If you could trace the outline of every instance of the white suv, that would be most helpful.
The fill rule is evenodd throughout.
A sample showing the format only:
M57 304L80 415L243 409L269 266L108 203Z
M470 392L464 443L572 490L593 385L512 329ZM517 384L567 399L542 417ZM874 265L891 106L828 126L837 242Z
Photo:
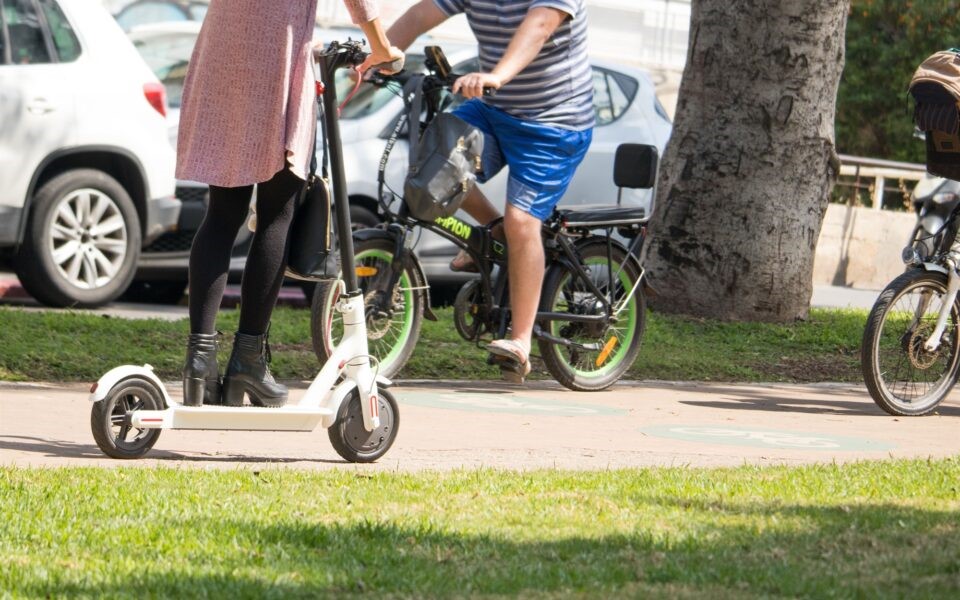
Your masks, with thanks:
M111 16L99 4L85 0L4 0L0 12L0 253L10 261L26 290L41 302L56 306L97 306L113 300L126 289L134 275L141 247L177 225L181 203L174 197L174 151L167 137L165 90Z

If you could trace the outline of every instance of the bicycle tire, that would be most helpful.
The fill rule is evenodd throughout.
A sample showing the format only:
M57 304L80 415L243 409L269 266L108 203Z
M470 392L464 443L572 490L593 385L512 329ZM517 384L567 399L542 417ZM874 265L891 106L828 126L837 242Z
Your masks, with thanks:
M541 339L538 343L540 353L547 369L558 382L569 389L577 391L598 391L608 388L621 378L633 364L640 350L645 327L646 307L641 287L637 284L640 274L636 265L619 245L611 248L612 269L615 276L614 306L633 290L616 322L593 325L562 321L541 324L544 330L557 337L601 345L600 351L588 351L565 346ZM551 312L570 312L574 314L595 314L601 305L572 268L564 262L558 262L548 270L541 295L540 310ZM608 278L606 274L608 268L606 243L597 241L580 244L578 250L601 292L606 292Z
M927 301L921 304L924 293L931 293L941 300L947 291L947 276L942 273L911 269L892 281L881 293L868 316L861 347L861 369L867 389L875 403L889 414L899 416L920 416L931 413L947 396L955 384L960 370L960 311L955 301L940 346L934 353L926 351L923 344L932 332L942 303L930 302L932 311L927 312ZM916 293L920 294L910 316L907 329L899 333L897 329L911 311L912 295ZM918 386L923 393L915 394Z

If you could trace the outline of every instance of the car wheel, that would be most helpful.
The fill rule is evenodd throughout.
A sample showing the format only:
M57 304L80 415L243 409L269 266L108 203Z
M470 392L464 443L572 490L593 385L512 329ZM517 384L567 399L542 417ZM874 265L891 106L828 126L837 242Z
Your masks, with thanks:
M383 222L376 213L363 206L355 204L350 204L350 213L352 230L375 228Z
M26 291L43 304L54 306L96 307L114 300L127 288L133 278L140 251L141 233L138 215L128 193L115 179L100 171L88 169L77 169L60 174L43 185L35 195L24 240L14 261L14 268Z

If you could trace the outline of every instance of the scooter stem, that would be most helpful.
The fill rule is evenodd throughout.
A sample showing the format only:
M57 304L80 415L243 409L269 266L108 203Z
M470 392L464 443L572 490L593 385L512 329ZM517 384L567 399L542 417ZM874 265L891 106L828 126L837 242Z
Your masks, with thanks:
M349 211L349 202L346 190L346 182L338 114L339 109L335 81L335 71L343 66L340 52L317 53L321 78L325 88L322 95L334 200L338 238L341 260L342 274L348 297L360 292L356 275L351 221Z
M379 402L374 373L371 367L367 336L364 299L362 295L342 298L338 307L342 314L344 333L341 344L350 349L350 355L344 367L344 373L347 378L356 382L361 403L365 430L371 431L380 426L379 411Z

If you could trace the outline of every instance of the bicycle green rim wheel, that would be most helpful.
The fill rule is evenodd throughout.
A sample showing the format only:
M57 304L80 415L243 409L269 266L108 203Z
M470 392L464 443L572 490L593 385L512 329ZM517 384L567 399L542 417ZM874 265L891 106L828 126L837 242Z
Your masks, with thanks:
M616 341L609 354L599 367L595 365L603 350L580 353L576 361L571 361L571 351L562 349L559 353L561 361L577 376L587 378L598 378L603 377L620 368L633 343L637 325L639 303L635 292L621 309L619 322L608 326L600 338L582 341L599 342L603 348L615 337ZM634 284L624 266L617 261L610 265L616 274L616 280L619 284L617 296L613 298L613 306L619 308L623 297L632 291ZM582 282L578 284L576 275L568 270L558 290L578 290L570 294L575 297L580 294L584 294ZM602 256L585 257L584 263L593 270L605 273L598 283L606 282L607 259ZM564 294L558 294L558 298L554 299L553 310L557 312L571 312L571 308L565 300ZM551 323L551 333L558 337L564 337L561 329L565 326L565 322L555 321ZM602 292L604 286L598 285ZM585 368L588 364L593 368Z

